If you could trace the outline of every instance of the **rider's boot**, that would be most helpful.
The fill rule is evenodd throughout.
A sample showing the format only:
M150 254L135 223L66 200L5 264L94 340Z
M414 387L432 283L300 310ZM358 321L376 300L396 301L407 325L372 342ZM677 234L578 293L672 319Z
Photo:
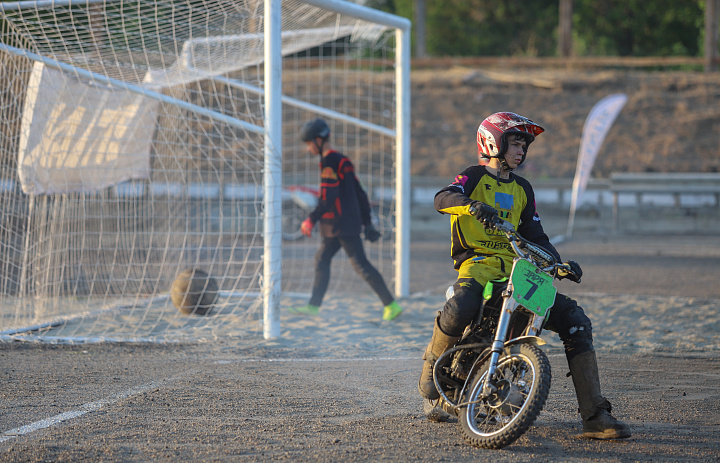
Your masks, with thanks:
M611 405L607 399L601 395L598 367L595 352L589 351L577 355L568 362L576 393L583 425L583 437L598 439L619 439L631 437L631 433L628 426L611 415Z
M439 398L439 394L435 386L433 379L433 366L438 357L441 355L456 343L459 337L455 336L450 336L443 332L439 325L439 314L436 319L432 336L423 356L424 362L421 376L418 385L419 394L426 399L433 400Z

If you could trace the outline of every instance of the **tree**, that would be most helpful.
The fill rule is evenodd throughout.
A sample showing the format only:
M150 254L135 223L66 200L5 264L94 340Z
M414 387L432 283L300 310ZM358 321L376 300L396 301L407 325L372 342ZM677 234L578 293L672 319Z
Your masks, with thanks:
M704 36L705 71L708 72L717 71L718 65L716 61L718 56L718 16L720 5L720 0L706 0Z
M674 0L655 0L651 2L643 0L575 0L574 27L575 52L579 55L660 56L699 56L703 25L703 11L700 0L678 2Z
M564 56L569 52L560 50L559 19L561 3L572 6L572 55L584 56L701 56L704 36L704 9L707 1L717 0L604 0L505 0L501 2L488 0L424 0L426 8L425 34L428 54L438 56ZM368 0L367 5L413 19L415 0Z
M558 31L558 55L565 57L568 57L572 55L572 26L573 4L573 0L559 0Z

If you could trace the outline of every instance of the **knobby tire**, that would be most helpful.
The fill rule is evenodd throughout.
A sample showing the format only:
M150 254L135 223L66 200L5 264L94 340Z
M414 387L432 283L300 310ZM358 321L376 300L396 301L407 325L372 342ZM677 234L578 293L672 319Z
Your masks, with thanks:
M464 406L460 413L459 420L465 440L470 444L478 447L490 449L499 449L511 444L526 432L535 421L543 408L549 393L551 381L551 370L549 360L543 351L535 345L523 343L505 348L498 361L498 372L508 372L524 363L529 367L532 374L530 386L524 381L522 388L509 386L510 394L504 399L501 393L479 403ZM482 385L489 366L487 362L479 368L465 398L467 402L478 401L482 391ZM479 428L482 423L491 428L486 432ZM476 422L475 416L482 422ZM513 382L509 381L505 385Z

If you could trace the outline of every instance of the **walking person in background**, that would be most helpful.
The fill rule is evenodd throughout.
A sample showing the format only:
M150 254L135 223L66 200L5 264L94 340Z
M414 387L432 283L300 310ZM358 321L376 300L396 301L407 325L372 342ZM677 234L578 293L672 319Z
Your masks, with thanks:
M394 319L402 313L402 309L395 300L377 269L367 260L360 234L361 230L368 241L375 242L380 238L380 234L371 223L371 208L367 195L355 175L354 166L348 158L334 149L329 142L330 128L324 120L318 118L308 122L301 128L300 137L310 154L320 156L320 191L318 204L301 225L302 233L309 238L315 225L319 222L319 230L322 240L315 256L315 274L311 297L307 305L289 309L294 313L317 316L329 283L331 260L340 248L344 249L354 269L369 285L378 296L384 305L383 320L389 321Z

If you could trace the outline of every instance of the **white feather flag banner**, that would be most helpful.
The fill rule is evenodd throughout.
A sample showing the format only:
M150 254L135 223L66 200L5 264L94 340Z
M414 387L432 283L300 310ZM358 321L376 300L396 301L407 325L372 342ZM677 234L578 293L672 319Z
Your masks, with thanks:
M613 123L627 101L627 96L623 94L612 94L599 101L591 110L585 121L583 129L581 144L578 156L576 171L573 183L569 221L566 235L571 237L576 209L585 190L597 155Z

